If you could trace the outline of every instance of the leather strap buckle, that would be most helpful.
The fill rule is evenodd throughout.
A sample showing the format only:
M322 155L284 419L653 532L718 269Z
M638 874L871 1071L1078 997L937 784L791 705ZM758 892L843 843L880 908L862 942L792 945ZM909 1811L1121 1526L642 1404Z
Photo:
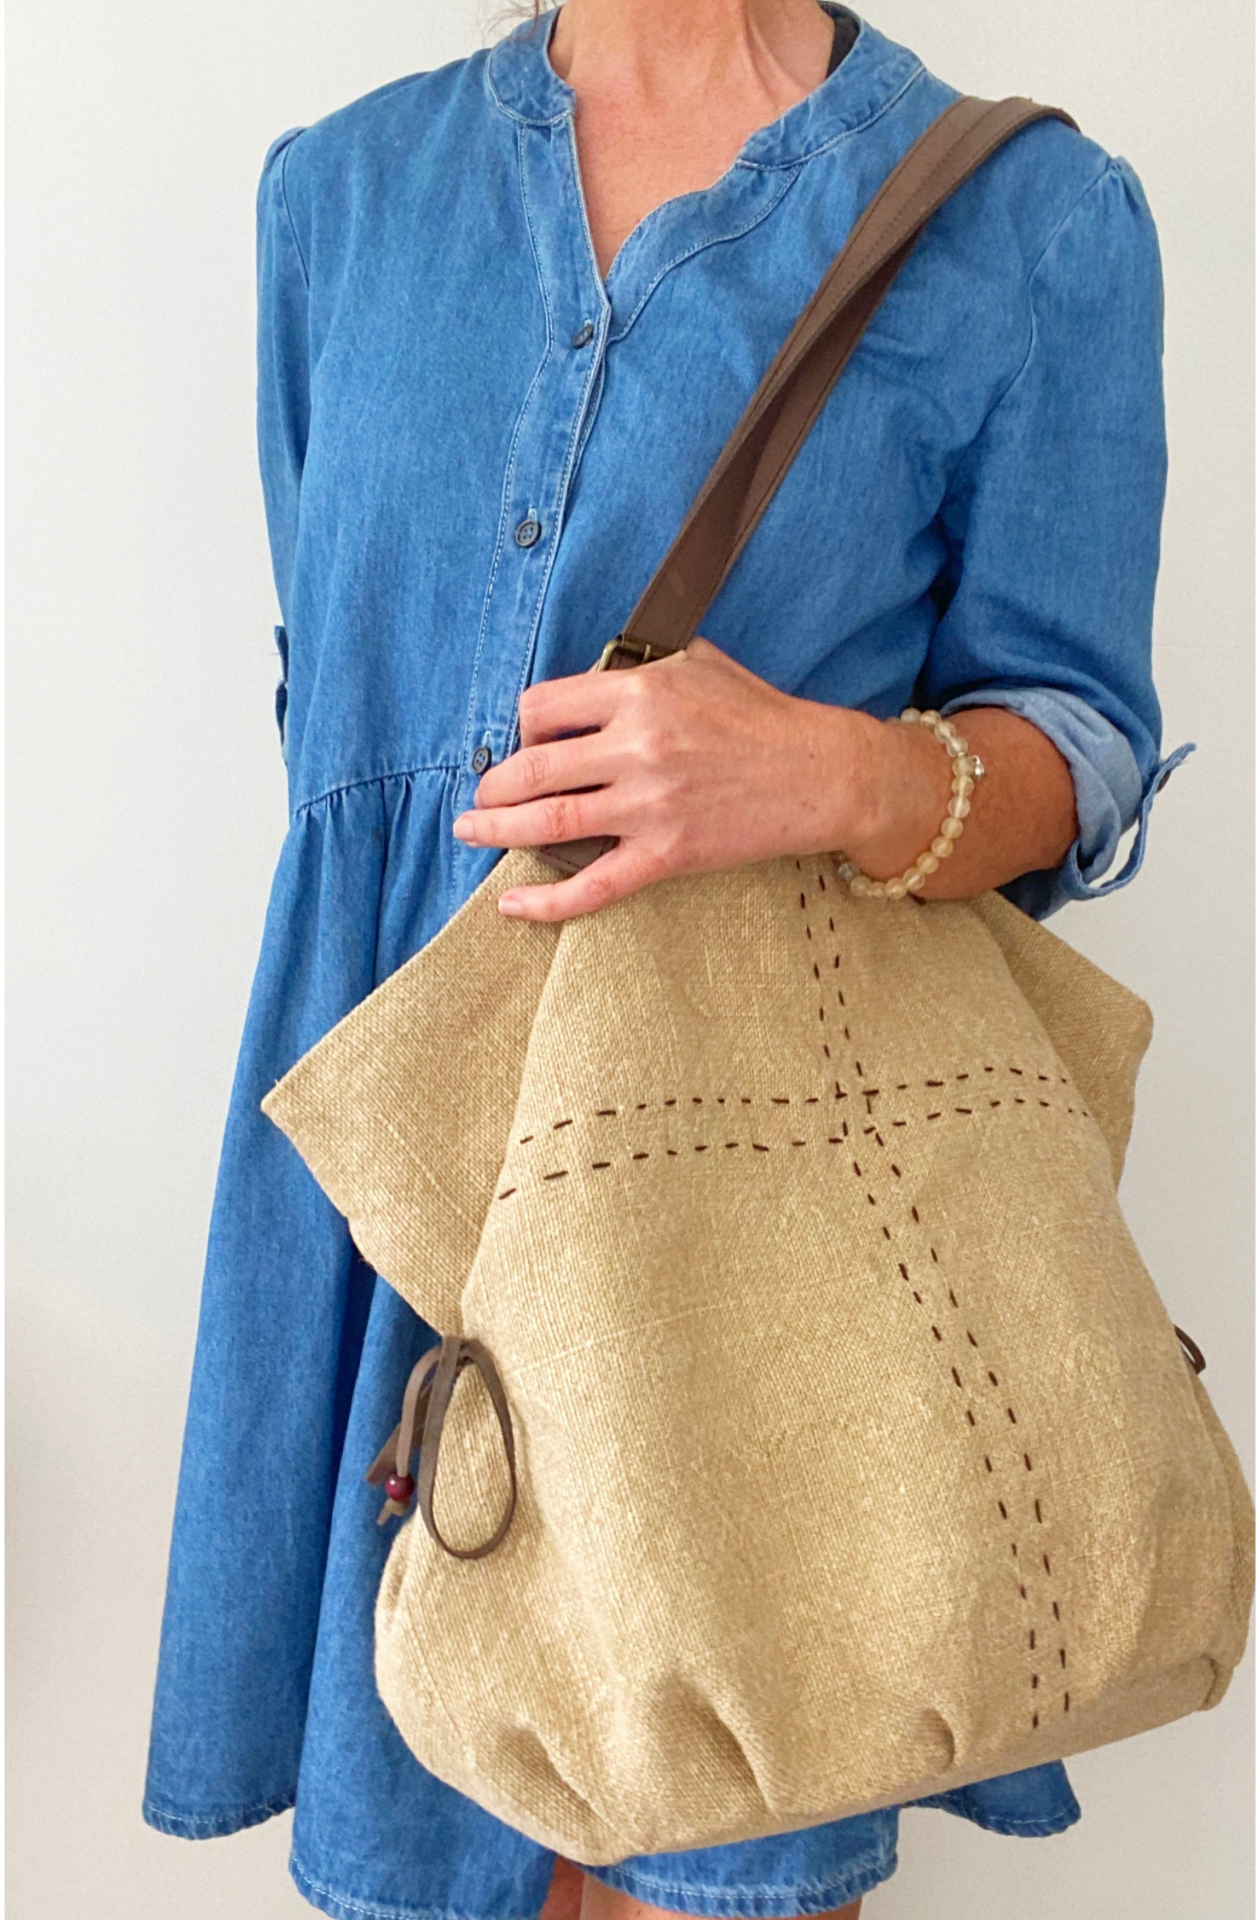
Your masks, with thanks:
M651 660L665 657L675 649L640 639L621 632L605 645L595 666L596 671L625 668L644 664Z

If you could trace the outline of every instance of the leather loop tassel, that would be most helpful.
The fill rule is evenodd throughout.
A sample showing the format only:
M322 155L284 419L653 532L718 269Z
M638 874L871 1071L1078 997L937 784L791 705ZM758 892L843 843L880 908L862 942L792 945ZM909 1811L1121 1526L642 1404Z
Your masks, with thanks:
M418 1360L407 1381L400 1420L364 1476L371 1485L385 1485L387 1497L377 1524L406 1514L414 1493L422 1521L435 1543L455 1559L478 1559L490 1553L504 1540L514 1515L518 1493L513 1428L501 1377L488 1350L477 1340L448 1335ZM502 1437L510 1487L503 1514L493 1533L475 1548L455 1548L442 1536L433 1514L433 1497L444 1422L459 1375L468 1364L477 1367L490 1397ZM415 1477L410 1470L418 1446L419 1458Z

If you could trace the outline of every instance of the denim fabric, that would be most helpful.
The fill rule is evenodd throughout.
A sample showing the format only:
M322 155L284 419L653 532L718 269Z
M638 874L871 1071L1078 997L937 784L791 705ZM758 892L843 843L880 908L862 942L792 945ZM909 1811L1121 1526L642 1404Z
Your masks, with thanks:
M547 1889L552 1857L420 1769L384 1713L372 1683L372 1605L387 1546L362 1472L395 1420L403 1381L433 1334L357 1257L345 1226L258 1103L298 1056L440 929L497 857L454 840L451 819L472 801L475 750L512 751L518 693L531 680L585 668L628 613L761 373L863 204L954 91L869 23L822 86L750 140L718 184L661 206L627 239L604 281L594 265L578 182L570 91L549 66L546 20L467 60L393 84L272 147L259 197L259 441L287 668L278 707L292 798L231 1103L212 1223L171 1556L145 1811L154 1826L189 1836L229 1833L295 1803L294 1877L316 1907L360 1920L532 1920ZM1142 188L1129 165L1058 122L1027 128L937 214L871 326L776 499L703 623L710 639L781 687L888 716L904 705L1001 701L1037 721L1068 756L1077 785L1081 836L1057 874L1027 876L1010 890L1034 913L1099 890L1119 840L1165 777L1149 641L1165 476L1159 249ZM661 1905L717 1915L801 1914L839 1903L894 1869L897 1808L771 1840L623 1863L603 1876ZM1058 1763L935 1797L931 1803L1002 1833L1053 1833L1080 1816Z

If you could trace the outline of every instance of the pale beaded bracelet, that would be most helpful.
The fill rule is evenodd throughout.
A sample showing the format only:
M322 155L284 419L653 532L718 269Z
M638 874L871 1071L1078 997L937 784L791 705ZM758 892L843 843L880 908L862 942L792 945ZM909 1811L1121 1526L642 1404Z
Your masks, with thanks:
M901 898L922 888L928 875L937 870L942 860L951 856L971 807L970 797L977 781L984 777L985 769L978 756L969 753L967 742L957 732L950 721L935 710L904 709L900 716L902 724L927 726L950 757L952 770L951 796L945 817L933 842L901 875L882 880L872 879L847 857L838 856L838 873L856 896Z

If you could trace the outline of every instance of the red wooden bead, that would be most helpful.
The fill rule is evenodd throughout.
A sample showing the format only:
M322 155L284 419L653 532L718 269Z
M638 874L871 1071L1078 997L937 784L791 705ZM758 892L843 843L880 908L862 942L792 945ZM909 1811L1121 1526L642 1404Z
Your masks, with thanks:
M415 1480L411 1475L401 1476L394 1472L385 1479L384 1488L387 1496L390 1500L403 1504L409 1502L415 1490Z

